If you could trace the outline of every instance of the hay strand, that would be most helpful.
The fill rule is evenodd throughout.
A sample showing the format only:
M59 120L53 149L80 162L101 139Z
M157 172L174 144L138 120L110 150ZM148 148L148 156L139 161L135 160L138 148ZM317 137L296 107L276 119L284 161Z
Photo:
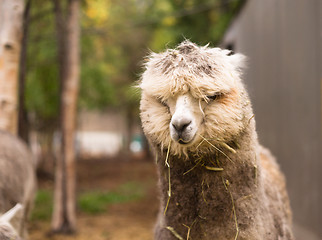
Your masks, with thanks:
M254 174L255 182L255 186L257 186L257 180L258 172L258 168L256 164L253 165L255 173Z
M236 200L236 202L245 201L243 200L249 199L253 197L253 194L249 194L251 195L244 196Z
M230 184L228 180L224 181L224 179L222 179L225 187L228 192L229 192L232 204L232 208L235 222L236 230L236 234L234 240L236 240L239 234L239 230L237 218L235 206L234 201L232 194L230 190Z
M199 159L195 165L190 169L183 174L184 175L185 175L194 169L199 165L202 160L203 159Z
M254 114L249 118L248 123L249 126L251 120L255 117L255 114Z
M254 172L255 183L256 188L258 185L258 169L257 160L257 156L255 153L255 163L253 165L255 173Z
M169 226L167 226L166 229L168 229L176 238L180 240L185 240L174 230L175 229Z
M230 157L221 150L214 145L201 135L198 135L202 138L211 146L221 153L229 160L233 163L234 163Z
M206 200L204 192L204 183L205 179L204 178L201 184L202 192L202 196L205 203L208 204L208 202ZM208 187L209 189L209 186Z
M170 168L170 166L168 162L169 154L170 152L171 142L170 140L168 147L167 153L165 161L165 165L169 168Z
M197 145L196 150L201 146L199 145L203 145L202 144L205 140L204 139Z
M236 150L231 147L226 143L224 142L220 142L221 145L231 152L235 154L236 154Z
M165 216L169 205L169 204L171 196L168 196L168 198L166 206L164 210L164 214Z
M170 171L169 156L171 144L171 142L170 140L168 147L167 156L166 154L165 164L168 168L168 185L169 183L168 190L168 198L166 206L164 210L164 215L166 215L166 214L170 200L171 196L171 180Z
M195 223L197 219L195 219L191 225L192 226L188 226L185 224L181 224L185 227L189 229L188 230L186 240L189 240L190 234L191 229L194 224Z
M218 167L217 167L203 166L208 170L215 171L222 171L225 169Z

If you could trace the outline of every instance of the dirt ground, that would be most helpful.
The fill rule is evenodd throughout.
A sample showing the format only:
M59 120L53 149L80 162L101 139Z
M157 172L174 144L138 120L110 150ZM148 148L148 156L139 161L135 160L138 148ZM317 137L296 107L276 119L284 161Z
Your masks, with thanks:
M139 182L146 186L144 197L140 200L114 204L109 206L107 211L94 215L79 212L77 218L78 231L76 235L66 236L60 235L48 236L48 232L50 228L50 221L37 221L35 220L30 223L30 228L29 232L31 240L42 240L46 239L59 240L133 240L149 240L153 239L153 229L158 209L158 201L156 183L157 176L154 162L151 160L112 161L106 160L84 160L78 162L77 173L77 188L78 193L87 190L103 190L101 191L112 190L123 183L130 182ZM53 182L50 180L41 178L39 181L39 188L52 188Z

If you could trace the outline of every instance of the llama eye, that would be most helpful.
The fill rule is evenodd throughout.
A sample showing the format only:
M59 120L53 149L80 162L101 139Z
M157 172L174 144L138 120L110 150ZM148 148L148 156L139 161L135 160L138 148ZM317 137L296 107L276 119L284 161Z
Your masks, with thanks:
M168 107L169 107L166 102L167 101L163 101L161 98L157 98L158 102L162 104L163 106Z
M208 99L212 101L217 100L223 95L220 93L216 93L213 95L207 96Z

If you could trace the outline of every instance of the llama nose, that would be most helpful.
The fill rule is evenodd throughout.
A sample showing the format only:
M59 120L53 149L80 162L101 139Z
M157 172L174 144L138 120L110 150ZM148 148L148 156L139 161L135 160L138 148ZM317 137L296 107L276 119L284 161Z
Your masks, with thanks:
M172 125L175 130L179 133L181 133L190 125L192 121L190 119L182 118L184 119L180 119L172 121Z

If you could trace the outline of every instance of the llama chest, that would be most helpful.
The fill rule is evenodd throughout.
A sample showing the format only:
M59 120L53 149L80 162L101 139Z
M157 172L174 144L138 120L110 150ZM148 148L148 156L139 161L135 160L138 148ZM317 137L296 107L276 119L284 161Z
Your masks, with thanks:
M232 178L228 178L224 170L216 166L206 168L203 164L198 164L194 161L183 161L174 159L170 159L169 167L162 165L165 163L159 163L160 177L161 202L163 213L163 228L167 228L168 231L175 231L181 236L185 238L189 230L190 239L207 239L207 233L210 238L218 234L216 232L226 228L227 239L236 233L237 214L243 216L249 216L246 210L251 210L255 199L251 193L253 186L240 188L241 190L236 191L235 185L240 184L240 181L233 182ZM247 230L249 223L253 221L251 218L245 221L244 217L238 224ZM252 178L252 174L249 174L251 180L247 180L254 182ZM244 207L245 203L249 208ZM170 239L171 234L166 239Z

